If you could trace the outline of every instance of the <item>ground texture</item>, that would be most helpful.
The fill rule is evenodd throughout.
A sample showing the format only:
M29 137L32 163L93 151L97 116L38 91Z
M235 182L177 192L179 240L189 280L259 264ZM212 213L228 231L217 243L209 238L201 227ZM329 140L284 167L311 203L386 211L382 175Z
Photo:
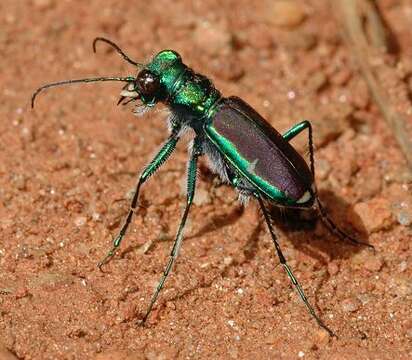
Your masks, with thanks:
M292 7L281 1L137 1L3 0L0 5L1 101L0 114L0 359L300 359L403 359L412 358L412 248L412 175L393 135L374 102L343 37L339 17L328 0L300 1ZM141 206L118 255L100 272L95 264L105 255L125 216L138 173L167 136L166 122L167 112L161 106L140 118L132 115L132 107L115 107L121 85L105 83L53 89L40 95L34 111L30 109L30 96L36 87L57 80L90 76L135 74L136 70L103 44L94 55L90 44L95 36L107 36L124 48L132 58L144 62L161 49L172 48L180 52L188 65L211 78L224 95L237 95L246 100L282 132L304 117L313 121L316 152L317 181L321 198L336 222L375 246L377 252L341 243L319 223L277 226L283 251L317 311L340 338L331 338L311 319L278 263L270 238L254 201L242 208L232 188L219 183L203 161L199 172L198 191L179 259L145 328L138 325L168 257L183 206L188 138L182 142L175 155L143 189ZM381 82L393 98L404 96L404 106L411 108L412 72L410 25L412 21L412 1L378 1L381 12L397 43L396 56L383 58L392 71L381 72ZM304 152L306 135L295 143Z

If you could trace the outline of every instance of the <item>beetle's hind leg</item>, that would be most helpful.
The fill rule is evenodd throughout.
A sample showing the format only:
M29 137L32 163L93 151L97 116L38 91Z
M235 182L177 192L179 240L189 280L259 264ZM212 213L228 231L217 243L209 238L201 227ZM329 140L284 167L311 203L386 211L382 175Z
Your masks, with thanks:
M368 247L375 250L374 246L368 243L359 240L353 237L342 230L332 221L319 199L316 193L316 207L322 221L328 230L342 240L350 243L356 245L360 245Z
M287 131L282 135L284 139L288 141L288 142L294 138L307 128L308 130L308 139L309 151L310 169L314 178L315 178L314 157L314 153L313 138L312 134L313 132L311 123L307 120L304 120L295 125Z
M268 212L262 199L260 194L256 194L259 204L264 216L267 225L275 247L280 263L285 270L292 283L309 312L316 321L320 327L324 329L328 332L330 336L336 336L331 329L330 330L325 323L319 318L314 309L309 302L300 284L297 279L294 275L285 258L282 252L276 236L273 230L272 224L271 224L269 212Z
M366 246L374 249L374 246L368 243L359 240L351 236L337 226L328 215L325 209L319 199L316 187L315 178L314 155L313 136L312 134L313 132L311 124L308 120L305 120L295 125L285 133L284 132L283 136L285 140L290 141L304 130L308 128L309 161L310 159L310 169L312 173L314 181L313 185L316 208L322 221L326 227L331 233L335 235L341 240L348 242L352 244Z

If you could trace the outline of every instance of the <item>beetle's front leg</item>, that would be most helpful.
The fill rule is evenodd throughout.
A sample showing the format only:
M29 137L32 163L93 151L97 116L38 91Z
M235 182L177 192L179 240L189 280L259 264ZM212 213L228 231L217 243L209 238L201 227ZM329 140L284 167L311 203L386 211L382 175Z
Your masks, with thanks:
M194 198L197 173L197 165L198 157L202 154L200 140L201 139L195 138L188 167L187 182L187 194L186 205L181 220L176 236L174 244L170 254L169 259L154 293L151 299L150 303L142 321L143 325L145 323L157 299L159 294L162 289L167 278L178 255L182 242L184 229L189 212Z
M113 239L113 245L111 249L103 259L98 263L98 267L100 268L105 264L112 258L120 244L131 222L134 212L135 212L140 189L143 184L149 179L169 157L174 150L179 139L179 131L174 131L171 135L167 141L162 147L154 158L144 170L141 174L137 183L135 192L125 221L117 236Z

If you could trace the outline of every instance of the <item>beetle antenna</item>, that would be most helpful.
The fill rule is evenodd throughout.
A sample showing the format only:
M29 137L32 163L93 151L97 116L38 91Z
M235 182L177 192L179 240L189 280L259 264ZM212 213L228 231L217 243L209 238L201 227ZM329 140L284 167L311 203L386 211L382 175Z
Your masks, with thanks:
M133 65L137 66L138 67L143 68L144 66L143 64L133 61L135 60L130 59L128 55L127 55L121 50L119 46L110 40L102 37L96 37L93 42L93 52L96 53L96 45L98 41L104 42L108 44L116 50L123 58L125 60Z
M113 81L130 82L135 81L135 78L131 76L127 76L129 77L103 77L91 78L75 79L56 82L47 84L37 89L33 94L31 100L31 105L32 109L34 107L34 103L37 96L40 92L47 88L54 87L62 85L77 83L87 83L91 82L108 81Z

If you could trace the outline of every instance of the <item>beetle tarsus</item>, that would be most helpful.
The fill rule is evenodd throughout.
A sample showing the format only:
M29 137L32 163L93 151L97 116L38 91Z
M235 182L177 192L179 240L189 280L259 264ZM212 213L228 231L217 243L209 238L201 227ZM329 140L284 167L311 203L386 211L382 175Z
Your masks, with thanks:
M336 225L328 215L320 201L316 195L317 209L319 213L320 217L322 221L330 232L335 235L341 240L345 241L353 245L364 246L370 248L375 252L376 250L374 246L366 242L361 241L353 237L342 230Z
M98 266L99 270L102 270L102 267L108 263L109 263L111 259L112 259L115 254L115 252L116 248L114 246L103 259L99 262L98 261L97 268Z

